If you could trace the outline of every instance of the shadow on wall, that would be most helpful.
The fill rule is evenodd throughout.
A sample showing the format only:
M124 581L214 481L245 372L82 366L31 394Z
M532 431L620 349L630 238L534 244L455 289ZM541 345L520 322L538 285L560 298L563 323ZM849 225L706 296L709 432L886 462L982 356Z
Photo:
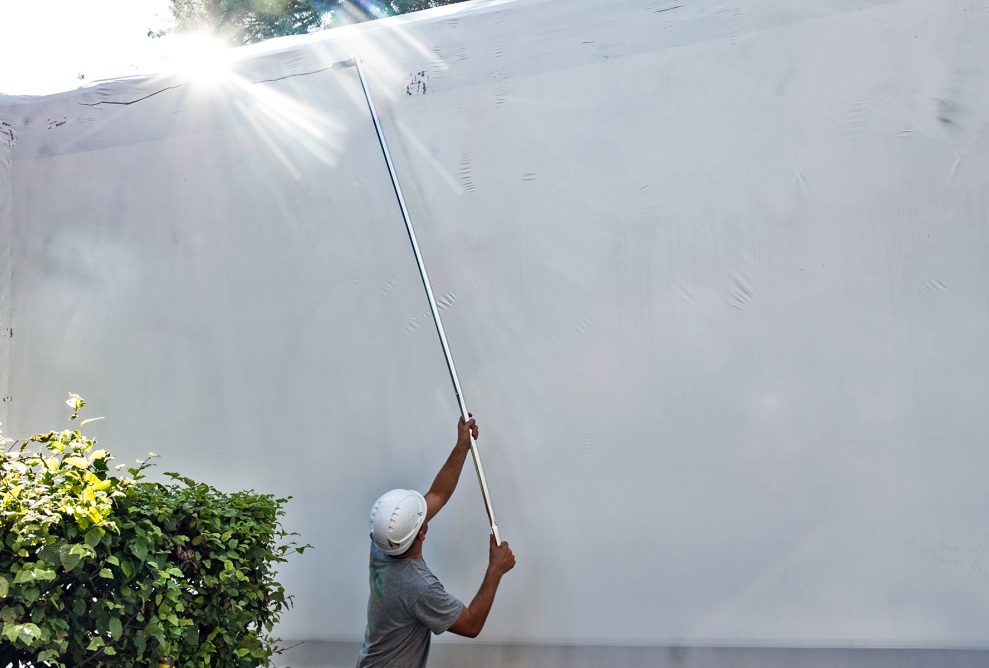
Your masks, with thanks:
M582 668L832 668L837 665L846 668L917 668L935 666L942 668L980 668L989 665L989 650L880 649L862 648L768 648L700 647L676 646L646 647L461 643L433 643L428 668L495 668L499 667ZM278 661L278 665L300 668L353 668L360 647L359 643L331 642L304 642L289 649Z

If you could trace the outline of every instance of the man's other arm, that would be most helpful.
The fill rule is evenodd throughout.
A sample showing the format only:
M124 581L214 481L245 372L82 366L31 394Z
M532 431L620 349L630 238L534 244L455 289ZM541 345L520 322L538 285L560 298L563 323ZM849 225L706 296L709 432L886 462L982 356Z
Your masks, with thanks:
M489 613L502 576L515 566L515 558L506 541L497 546L493 535L490 536L489 563L483 580L479 590L469 606L465 606L459 617L448 630L458 635L474 638L481 632Z

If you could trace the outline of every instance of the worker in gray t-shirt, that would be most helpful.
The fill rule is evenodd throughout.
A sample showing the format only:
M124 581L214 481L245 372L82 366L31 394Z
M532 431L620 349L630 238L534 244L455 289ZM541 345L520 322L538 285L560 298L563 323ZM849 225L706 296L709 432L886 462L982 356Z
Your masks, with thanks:
M432 635L449 631L467 637L476 637L483 628L502 576L515 566L515 557L506 542L496 546L494 536L490 538L489 563L479 591L469 605L465 605L447 592L422 559L422 544L428 529L428 523L450 499L456 487L470 447L470 437L478 438L478 429L473 418L466 422L460 418L457 443L425 496L411 490L398 489L385 493L373 506L370 519L371 537L368 618L365 640L358 659L357 667L419 668L426 665Z

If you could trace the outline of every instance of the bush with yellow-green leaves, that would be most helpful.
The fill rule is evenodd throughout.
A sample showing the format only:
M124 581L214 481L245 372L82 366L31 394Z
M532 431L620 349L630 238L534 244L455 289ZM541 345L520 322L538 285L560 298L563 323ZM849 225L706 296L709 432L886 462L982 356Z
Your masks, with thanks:
M225 493L174 473L165 474L174 482L167 484L144 481L148 459L131 468L111 465L112 457L79 431L89 419L74 430L53 431L18 442L2 439L0 459L0 664L69 667L95 666L114 667L155 665L166 656L182 667L205 666L224 668L266 666L279 650L270 632L292 599L275 579L275 566L291 553L304 551L280 525L285 500L251 492ZM69 395L74 421L85 403L78 395Z

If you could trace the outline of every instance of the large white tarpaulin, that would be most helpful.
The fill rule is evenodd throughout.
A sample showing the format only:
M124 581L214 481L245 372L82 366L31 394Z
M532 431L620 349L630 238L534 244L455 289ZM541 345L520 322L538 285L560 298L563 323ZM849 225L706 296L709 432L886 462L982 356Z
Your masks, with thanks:
M11 151L15 138L12 125L0 119L0 425L6 421L6 406L10 398L9 393L10 347L12 332L10 325L10 309L12 266L11 221L12 186L11 175Z
M504 580L483 637L490 641L630 645L663 644L989 646L989 442L989 3L985 0L715 0L685 3L646 0L477 2L277 43L204 78L172 76L112 82L44 99L7 99L0 116L17 133L8 174L0 141L3 251L3 294L11 294L6 434L23 435L59 426L67 391L87 397L100 443L124 461L157 451L161 465L217 486L292 495L285 524L316 548L292 559L280 578L296 599L280 630L282 637L356 641L364 631L368 511L376 496L395 486L426 489L453 444L458 409L398 207L355 71L332 63L362 57L438 298L467 402L481 424L481 452L501 530L519 564ZM487 520L474 475L468 469L452 502L430 526L425 559L452 593L469 601L480 582L487 554Z

